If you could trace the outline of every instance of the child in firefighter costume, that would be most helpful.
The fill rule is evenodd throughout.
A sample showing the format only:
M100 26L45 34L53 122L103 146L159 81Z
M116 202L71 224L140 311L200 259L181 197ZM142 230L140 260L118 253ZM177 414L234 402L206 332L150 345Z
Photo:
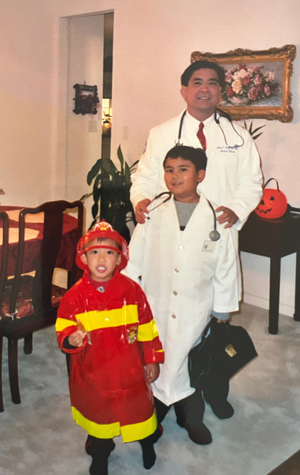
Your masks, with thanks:
M158 427L150 384L159 376L159 364L164 362L164 354L154 319L146 297L140 286L132 280L119 272L126 267L128 260L128 249L126 241L107 223L101 222L80 239L77 248L76 264L84 270L84 275L65 295L60 304L56 326L59 347L65 352L70 354L70 373L69 382L72 411L74 420L88 432L85 451L92 456L90 475L104 475L108 473L108 458L115 445L112 438L121 434L124 442L139 441L142 447L144 468L149 469L154 465L156 456L153 445L161 434Z

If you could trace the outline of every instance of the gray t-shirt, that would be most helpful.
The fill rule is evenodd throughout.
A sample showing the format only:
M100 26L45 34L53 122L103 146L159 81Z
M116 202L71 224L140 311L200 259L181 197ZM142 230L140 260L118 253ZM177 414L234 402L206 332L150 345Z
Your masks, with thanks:
M194 210L198 204L198 202L194 203L185 203L174 200L175 205L178 217L180 228L182 231L185 228L189 220L192 215Z

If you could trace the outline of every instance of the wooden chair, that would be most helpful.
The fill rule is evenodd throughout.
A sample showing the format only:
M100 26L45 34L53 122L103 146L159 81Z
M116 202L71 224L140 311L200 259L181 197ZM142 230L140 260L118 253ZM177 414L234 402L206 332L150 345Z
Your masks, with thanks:
M5 292L5 288L7 272L8 260L8 246L9 220L8 216L6 212L0 212L0 222L2 230L2 242L0 268L0 305L2 306L3 297ZM1 320L0 321L0 413L4 410L2 390L2 360L3 342L3 338L1 326ZM1 314L0 318L1 319Z
M82 235L83 225L83 206L81 201L70 202L64 201L54 201L45 203L35 208L26 208L21 211L19 217L19 241L15 274L12 280L6 280L6 289L8 298L9 312L4 315L1 322L2 335L8 338L8 358L9 376L12 401L16 404L21 403L18 375L18 340L24 339L24 351L27 355L32 352L32 336L34 332L55 324L59 302L59 298L53 296L53 289L57 294L58 287L53 285L54 270L59 267L58 258L62 253L71 257L72 266L68 270L67 288L71 287L81 275L75 263L76 247L78 241ZM27 215L35 215L44 212L43 233L40 249L35 264L35 270L34 275L23 275L25 240L25 223ZM66 219L66 211L77 212L76 228L69 232L67 247L62 249L65 237L63 231L64 219ZM61 295L66 289L61 289Z

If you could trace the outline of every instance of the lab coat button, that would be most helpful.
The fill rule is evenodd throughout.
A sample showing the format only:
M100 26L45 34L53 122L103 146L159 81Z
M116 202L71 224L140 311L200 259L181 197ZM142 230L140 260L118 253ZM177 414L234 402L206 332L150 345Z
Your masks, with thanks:
M178 245L178 249L181 250L183 249L183 246L182 245Z
M173 295L176 296L177 296L177 291L173 291Z
M178 273L179 271L179 269L177 268L175 268L175 272Z
M174 314L172 314L172 318L175 319L176 319L176 315Z

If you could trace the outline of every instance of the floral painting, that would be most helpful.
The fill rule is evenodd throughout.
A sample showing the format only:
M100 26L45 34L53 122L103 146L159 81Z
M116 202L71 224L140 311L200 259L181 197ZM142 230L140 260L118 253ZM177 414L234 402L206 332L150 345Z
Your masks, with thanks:
M291 105L292 96L290 90L290 84L293 68L292 62L296 54L296 45L287 45L281 48L271 48L267 50L257 51L237 49L222 54L204 53L196 51L191 54L191 62L205 59L219 64L225 71L225 86L220 107L234 119L263 118L270 120L278 119L283 122L290 122L293 118L293 111Z
M271 105L280 107L282 104L282 92L283 70L282 63L276 63L266 64L260 63L256 64L252 63L236 64L232 68L227 65L223 65L225 72L225 80L226 82L222 105L231 104L237 106L243 106L249 104L253 106Z

